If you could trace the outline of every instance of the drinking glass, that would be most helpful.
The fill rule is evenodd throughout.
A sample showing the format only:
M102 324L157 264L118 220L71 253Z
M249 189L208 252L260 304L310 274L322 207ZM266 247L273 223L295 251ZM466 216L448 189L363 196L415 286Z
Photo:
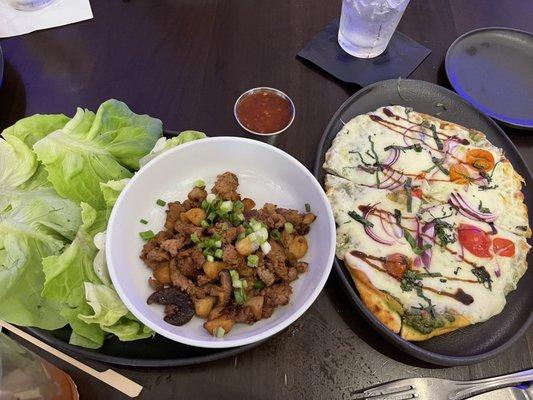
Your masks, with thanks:
M13 7L18 10L25 11L31 11L39 9L47 6L56 0L7 0L8 3Z
M338 39L339 45L348 53L356 57L363 58L372 58L382 54L385 50L410 0L343 0Z
M79 398L76 387L70 376L23 347L0 332L0 400L78 400Z

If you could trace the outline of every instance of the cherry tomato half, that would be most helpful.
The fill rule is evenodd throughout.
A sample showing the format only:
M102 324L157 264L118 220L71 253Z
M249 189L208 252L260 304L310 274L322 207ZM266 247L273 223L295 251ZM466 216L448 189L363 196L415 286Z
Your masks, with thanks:
M464 165L460 164L452 164L449 171L450 173L449 178L450 176L450 181L451 181L458 184L465 184L469 182L470 178L468 171L468 170Z
M493 250L496 255L504 257L513 257L515 254L515 247L514 243L510 240L503 238L497 237L493 239Z
M467 152L466 158L466 162L473 167L478 170L489 171L493 169L495 164L494 158L491 152L481 149L472 149Z
M408 257L400 253L394 253L386 256L383 266L388 273L392 276L398 279L402 279L406 269L410 266L410 261Z
M481 229L475 226L466 224L460 224L458 230L458 236L460 244L471 253L476 256L482 258L491 258L492 256L490 252L491 240L488 234Z

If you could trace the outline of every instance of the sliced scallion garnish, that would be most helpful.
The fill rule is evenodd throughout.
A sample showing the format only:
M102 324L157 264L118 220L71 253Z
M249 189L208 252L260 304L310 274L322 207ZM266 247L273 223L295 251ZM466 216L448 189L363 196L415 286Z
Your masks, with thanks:
M159 198L156 202L157 205L161 206L165 206L166 204L166 202L164 200L160 199Z
M142 239L146 241L147 241L155 237L155 235L153 231L149 230L148 231L140 232L139 234Z
M142 220L138 221L142 224L146 225L147 223L148 225L148 221L144 219L140 219Z

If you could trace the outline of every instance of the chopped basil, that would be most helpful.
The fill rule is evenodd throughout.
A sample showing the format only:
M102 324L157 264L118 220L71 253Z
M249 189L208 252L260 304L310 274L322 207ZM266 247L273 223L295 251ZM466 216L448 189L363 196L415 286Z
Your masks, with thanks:
M155 237L155 235L153 231L149 230L148 231L140 232L139 234L142 239L146 241L147 241Z
M384 150L387 151L391 149L397 149L401 151L413 150L416 152L421 152L422 150L422 146L418 143L413 144L408 146L392 145L390 145L385 147Z
M447 282L447 279L439 279L439 281L443 283Z
M489 213L491 212L489 208L485 207L483 207L481 199L479 202L478 209L481 213Z
M432 131L434 141L435 141L438 150L442 150L443 148L443 144L442 140L438 137L438 133L435 125L431 124L430 126L430 130Z
M492 280L489 273L488 272L485 268L486 267L478 267L471 269L471 271L476 277L479 283L483 284L484 287L490 290L492 290Z
M373 227L374 226L372 222L369 221L362 216L356 213L358 212L354 211L349 211L348 214L351 218L360 223L364 226L371 227Z
M521 226L516 226L516 229L523 231L527 231L528 229L528 227L523 225L519 225Z
M435 232L437 240L437 244L442 247L444 247L448 244L453 243L457 240L454 231L453 225L441 219L434 219L433 221L435 224Z
M499 187L498 185L489 186L485 185L483 185L478 187L480 191L481 190L484 191L486 190L495 189Z
M404 184L404 187L406 191L407 199L407 210L408 212L412 212L412 178L410 177L408 177Z
M459 271L459 270L463 269L461 267L457 267L454 271L454 273L453 271L454 275L457 275Z
M446 175L449 175L449 171L444 168L442 164L444 161L444 157L443 159L439 159L435 157L432 157L432 161L434 164L435 165L424 171L425 172L429 172L435 168L436 167L442 172Z
M394 217L397 224L401 229L402 227L401 222L402 216L401 211L397 209L395 209L394 212Z
M376 154L374 143L371 136L368 137L369 140L372 154L371 154L367 152L369 156L371 156L375 161L373 166L377 167L375 174L376 172L376 178L377 188L381 187L380 186L380 182L379 173L382 169L377 153Z
M404 228L403 230L404 236L407 241L410 245L414 253L419 256L423 254L425 250L431 248L431 245L427 243L421 248L420 249L417 245L416 240L408 230Z

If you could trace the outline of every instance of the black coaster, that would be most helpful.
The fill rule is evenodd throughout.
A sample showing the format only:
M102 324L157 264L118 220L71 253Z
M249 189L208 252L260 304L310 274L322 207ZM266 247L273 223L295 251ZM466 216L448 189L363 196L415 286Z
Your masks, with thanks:
M382 80L409 76L432 51L397 30L393 35L385 52L379 56L369 59L363 59L354 57L345 52L338 43L337 38L339 26L339 20L335 19L320 32L298 53L299 57L307 59L338 79L348 83L353 83L363 86Z

